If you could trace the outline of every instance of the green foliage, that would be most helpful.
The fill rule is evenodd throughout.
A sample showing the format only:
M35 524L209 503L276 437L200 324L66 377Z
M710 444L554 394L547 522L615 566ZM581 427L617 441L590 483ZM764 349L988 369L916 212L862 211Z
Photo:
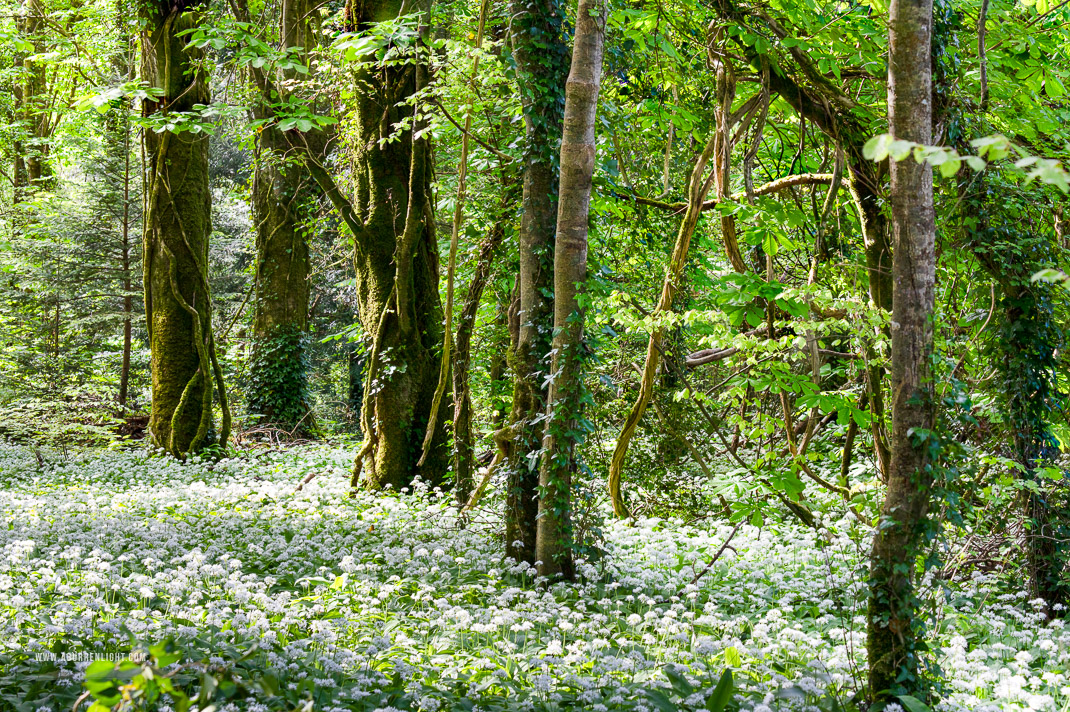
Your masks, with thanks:
M289 431L310 432L314 430L314 425L310 420L310 396L308 386L310 336L307 332L294 326L283 326L275 329L267 336L255 344L248 366L247 385L249 395L248 408L251 414L260 416L262 424L276 426Z

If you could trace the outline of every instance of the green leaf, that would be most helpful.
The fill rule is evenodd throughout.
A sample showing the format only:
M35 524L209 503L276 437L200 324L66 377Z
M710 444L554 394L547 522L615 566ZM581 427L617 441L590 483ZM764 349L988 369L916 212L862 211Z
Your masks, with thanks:
M91 663L85 671L85 676L87 680L103 680L108 678L114 670L115 666L111 661L105 660L98 660Z
M706 709L710 712L722 712L728 703L731 701L733 689L733 679L731 669L726 669L723 673L717 685L707 700Z
M775 256L779 248L779 242L776 237L772 232L765 232L762 241L762 248L769 256Z
M907 712L931 712L930 707L915 697L908 695L900 695L897 699Z
M954 158L944 162L939 165L939 171L941 175L946 178L949 178L955 175L959 170L961 166L961 160L958 158Z
M730 646L724 650L725 661L728 666L737 668L742 666L742 661L741 656L738 650L735 646Z
M889 147L893 139L891 134L884 133L873 137L866 142L863 147L863 155L866 159L877 162L883 161L888 157Z
M646 696L655 707L663 712L678 712L678 706L661 690L653 689L646 691Z
M688 696L694 692L694 687L685 677L675 670L673 666L669 665L663 668L664 673L669 680L676 691L683 696Z

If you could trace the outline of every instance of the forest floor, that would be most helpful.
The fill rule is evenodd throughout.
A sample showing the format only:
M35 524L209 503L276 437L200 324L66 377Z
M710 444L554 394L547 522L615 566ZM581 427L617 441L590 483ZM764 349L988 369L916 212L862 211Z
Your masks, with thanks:
M191 690L206 682L187 674L200 669L216 676L235 701L260 684L257 702L239 701L220 710L294 709L294 702L315 698L314 710L707 709L708 697L727 666L734 671L735 703L748 710L847 710L864 674L864 567L867 539L850 520L823 523L824 529L740 527L720 558L693 583L733 530L725 522L645 519L630 525L606 521L604 556L579 566L579 582L545 587L526 568L503 558L496 516L488 510L462 528L447 498L424 490L393 496L347 495L350 451L315 447L187 466L136 452L98 452L42 466L30 449L0 445L0 708L68 710L81 692L87 661L170 639L186 661L204 660L207 667L188 665L175 680L190 679ZM1061 620L1045 621L1036 603L981 574L929 589L935 618L929 639L945 678L939 710L1070 710L1070 634ZM308 472L320 473L299 494L294 488Z

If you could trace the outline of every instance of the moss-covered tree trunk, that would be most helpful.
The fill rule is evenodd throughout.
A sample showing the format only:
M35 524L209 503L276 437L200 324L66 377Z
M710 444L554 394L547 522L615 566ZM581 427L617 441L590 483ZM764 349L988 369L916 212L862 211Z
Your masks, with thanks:
M224 413L219 440L225 443L229 430L229 414L214 346L207 269L211 200L208 181L208 136L203 132L144 131L147 183L144 255L145 304L151 352L152 406L149 427L154 445L182 459L213 441L213 399L218 396ZM142 38L141 78L161 94L143 105L144 116L154 119L165 113L190 112L196 104L208 104L209 96L200 52L189 47L184 32L197 26L201 16L188 4L153 1L141 6L145 25Z
M307 356L309 294L309 244L303 227L302 206L309 180L300 165L275 148L272 136L278 131L270 127L262 133L251 192L256 235L255 307L249 377L248 407L250 412L261 416L261 422L300 435L310 432Z
M417 475L436 485L445 482L449 461L446 418L441 416L449 404L443 399L433 438L422 466L416 466L439 375L438 353L441 347L443 314L438 288L438 257L430 189L432 168L429 131L414 140L414 130L397 125L412 119L413 109L407 100L427 84L427 46L420 42L415 45L416 56L406 65L383 67L370 58L356 70L356 120L353 126L353 162L357 192L354 204L357 227L355 261L359 319L366 333L373 336L362 417L367 446L363 466L367 483L371 488L400 487ZM355 30L365 29L369 23L395 19L401 13L427 13L426 4L409 5L392 0L361 2L352 0L346 10ZM414 129L424 127L417 118Z
M307 355L310 263L308 236L305 229L312 182L299 157L289 148L289 142L275 125L269 124L260 134L252 188L252 205L256 231L256 269L253 340L249 371L249 411L262 417L261 423L278 427L297 437L315 432L310 410ZM306 0L285 0L282 13L281 48L305 60L315 41L311 23L313 15L311 3ZM265 82L260 82L262 93L260 104L254 112L258 119L268 120L274 117L273 103L285 97L272 95ZM293 79L294 72L290 70L281 79ZM279 92L286 83L278 82L273 84ZM322 137L317 137L316 146L326 145Z
M577 470L577 448L583 440L582 411L585 399L583 340L584 308L580 299L587 280L588 225L593 177L596 161L595 124L601 78L607 6L605 0L580 0L570 72L568 76L560 158L561 175L554 262L555 287L552 374L547 412L545 446L540 466L540 490L536 550L540 575L573 578L571 516L571 486L573 473Z
M539 453L542 449L543 423L547 401L546 375L552 338L553 248L557 214L558 174L555 152L561 136L564 101L564 89L569 67L569 52L562 36L566 5L560 0L514 0L510 4L511 21L509 34L517 69L517 78L523 102L526 143L522 178L523 210L519 238L519 332L510 360L514 376L513 403L508 421L512 437L507 438L505 539L508 556L534 564L535 558Z

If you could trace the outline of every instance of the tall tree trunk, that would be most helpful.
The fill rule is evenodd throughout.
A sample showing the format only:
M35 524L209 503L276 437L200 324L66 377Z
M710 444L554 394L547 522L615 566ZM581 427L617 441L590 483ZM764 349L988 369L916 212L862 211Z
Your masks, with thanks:
M607 6L605 0L579 0L571 67L567 81L560 164L561 174L554 261L554 326L552 374L547 415L545 445L539 476L540 495L536 550L540 575L573 578L571 518L571 481L577 466L577 446L582 443L584 429L581 425L584 396L583 309L580 298L587 280L588 223L593 174L596 162L595 124L601 77Z
M566 10L562 0L511 0L510 40L517 67L517 78L523 102L526 144L523 169L523 210L519 238L519 333L510 361L515 376L512 407L508 422L512 437L508 438L506 468L507 485L505 523L506 554L517 560L535 563L539 453L542 449L542 421L547 405L546 375L552 338L553 252L557 210L558 175L554 153L561 136L564 87L568 72L568 48L562 36Z
M933 346L932 321L935 285L935 223L931 166L908 159L891 164L891 196L894 251L891 361L892 411L891 456L885 501L871 552L870 593L867 631L871 697L878 699L897 694L912 694L922 689L918 666L916 598L911 577L924 535L933 480L927 442L918 437L918 431L931 431L934 425L934 398L930 362ZM932 0L893 0L890 10L888 107L891 133L897 138L929 145L932 140L931 44Z
M310 262L308 236L304 229L311 182L299 159L289 150L289 143L276 126L269 124L260 134L252 188L252 203L256 232L256 264L253 339L249 371L248 410L262 416L264 422L302 436L315 431L310 412L307 358ZM312 7L308 0L283 0L281 43L283 51L298 52L305 62L315 40L311 27ZM261 97L261 106L254 112L260 120L274 116L270 105L285 98L268 94ZM284 94L283 82L274 85ZM326 140L320 140L317 145L326 146ZM283 78L293 78L292 70Z
M147 183L144 258L145 305L151 352L152 406L149 427L154 445L182 459L211 442L214 396L217 391L224 412L219 441L225 443L229 433L229 409L214 346L207 268L211 199L208 181L208 136L203 132L143 132L147 162ZM198 26L202 17L187 4L156 1L143 4L142 79L161 94L143 105L144 114L191 111L195 105L210 102L199 50L189 48L185 32Z
M123 343L118 402L121 415L125 414L128 398L130 368L132 344L133 301L132 248L130 237L131 218L130 213L130 126L127 117L127 108L124 102L122 109L124 116L123 128L124 132L123 147L124 151L123 200L121 229L122 235L122 273L123 301Z
M438 351L441 347L443 312L438 290L438 256L431 193L432 168L429 131L416 140L413 135L425 126L419 118L412 129L394 129L396 124L412 119L413 108L405 101L427 85L427 46L421 42L415 46L420 55L408 66L381 66L371 59L356 70L356 117L353 140L357 190L355 211L363 223L356 241L355 260L359 318L365 331L373 337L362 418L366 438L367 482L371 488L401 487L417 474L433 484L444 484L449 462L445 420L440 413L425 461L416 466L438 379ZM369 23L397 18L399 12L427 13L426 4L404 5L397 0L351 1L346 11L357 30L366 28Z
M124 98L118 101L111 111L113 118L114 134L118 133L116 144L122 152L122 182L121 245L123 304L123 341L118 402L121 417L126 413L128 400L131 364L134 310L134 245L131 240L131 228L133 223L131 182L133 178L131 161L132 129L129 100ZM122 0L116 4L115 24L118 31L120 47L113 60L113 70L116 76L129 80L135 79L137 68L134 51L135 38L126 21Z
M343 193L325 163L328 137L323 131L279 131L333 206L354 236L358 318L370 339L360 426L366 439L355 460L352 478L354 487L363 480L371 489L400 488L417 475L435 486L445 482L449 461L445 424L439 416L424 462L418 465L421 443L438 380L437 353L441 345L443 313L438 291L438 258L430 184L432 172L430 134L423 119L415 118L410 100L428 85L427 44L420 40L408 62L391 62L386 67L370 56L355 71L356 117L352 130L355 197L351 201ZM350 1L345 10L349 29L359 31L376 22L394 20L401 14L420 14L421 36L425 35L427 3L405 4L398 0ZM280 91L273 79L256 70L253 76L265 96ZM246 0L234 0L232 7L240 22L250 17Z
M251 193L256 232L256 264L252 352L249 367L248 407L251 412L262 416L262 422L302 435L310 432L307 356L310 263L308 239L303 227L304 205L308 198L309 180L302 165L286 154L276 128L272 126L260 133L260 151L256 162Z

